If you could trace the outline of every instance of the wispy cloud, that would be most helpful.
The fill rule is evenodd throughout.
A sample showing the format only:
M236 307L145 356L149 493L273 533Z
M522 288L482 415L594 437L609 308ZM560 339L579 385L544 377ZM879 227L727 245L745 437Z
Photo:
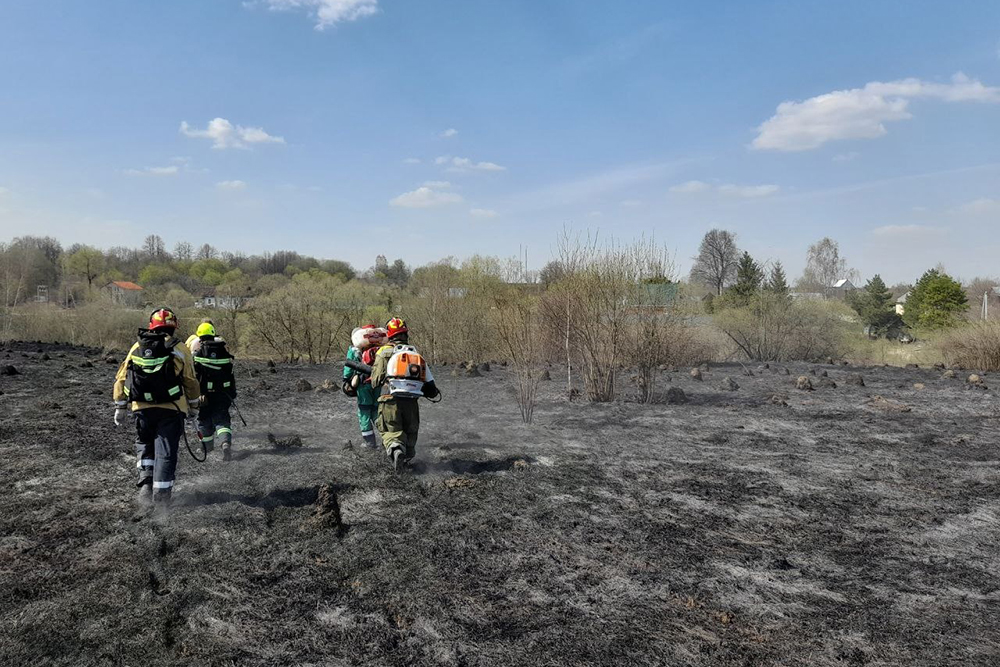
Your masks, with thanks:
M887 225L876 228L871 231L873 235L881 237L893 237L897 238L906 237L910 238L938 234L944 231L940 228L916 224L905 224L903 225Z
M496 211L491 209L477 208L470 209L470 213L473 217L482 218L494 218L499 216L499 213Z
M440 156L435 159L435 165L448 165L448 171L458 172L469 171L484 171L489 172L506 171L506 167L497 164L492 162L482 161L477 162L467 158L448 156Z
M1000 200L989 198L980 198L964 204L957 209L959 213L963 214L976 216L989 215L996 215L1000 216Z
M434 189L448 189L452 187L452 185L449 181L435 180L423 182L423 186Z
M708 183L698 180L692 180L670 187L668 192L683 194L691 194L703 192L710 190L713 187Z
M246 148L250 145L272 143L285 144L284 138L270 135L261 128L253 127L234 126L229 120L222 118L215 118L209 122L204 130L193 129L185 120L180 124L180 132L187 137L210 139L213 143L213 149Z
M727 184L718 186L718 190L722 195L746 198L755 198L766 197L775 194L780 190L779 186L773 184L753 185L742 185Z
M458 135L458 130L454 128L449 128L439 134L440 138L452 138Z
M909 102L914 99L934 99L950 103L967 102L1000 103L1000 88L987 86L958 72L949 83L937 83L911 78L890 82L871 82L860 88L836 91L800 101L787 101L780 104L773 116L758 127L758 136L752 141L752 147L760 150L801 151L817 148L831 141L854 139L873 139L887 134L885 123L910 119Z
M729 197L758 198L774 195L780 191L780 186L772 184L750 185L724 184L715 185L699 180L692 180L670 187L668 191L675 194L696 194L708 192L715 192Z
M429 208L459 203L463 201L462 197L456 193L445 191L424 185L412 191L404 193L390 200L389 204L394 207L405 208Z
M180 168L176 165L146 167L139 169L126 169L125 173L133 175L144 175L167 176L176 175Z
M857 152L849 152L835 155L832 159L832 161L837 162L847 162L855 160L861 154Z
M303 10L308 12L315 20L315 29L322 31L339 23L353 21L379 13L378 0L260 0L259 3L274 11Z
M216 188L225 191L241 191L247 188L246 182L239 180L227 180L216 183Z

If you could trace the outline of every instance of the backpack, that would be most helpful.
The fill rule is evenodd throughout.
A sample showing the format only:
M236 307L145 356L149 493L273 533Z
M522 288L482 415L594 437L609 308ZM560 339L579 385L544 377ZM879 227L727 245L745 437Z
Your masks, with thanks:
M396 396L413 397L423 396L423 388L427 378L427 367L426 363L414 347L407 345L399 345L395 349L387 364L387 383L389 387L389 393Z
M194 358L194 370L201 387L203 394L224 393L231 396L235 395L235 375L233 365L234 358L228 351L225 341L217 338L209 340L203 339L197 354Z
M182 388L175 369L174 358L174 348L179 341L167 342L165 335L140 328L138 335L138 346L128 359L125 391L130 400L156 404L163 403L175 403L182 395Z

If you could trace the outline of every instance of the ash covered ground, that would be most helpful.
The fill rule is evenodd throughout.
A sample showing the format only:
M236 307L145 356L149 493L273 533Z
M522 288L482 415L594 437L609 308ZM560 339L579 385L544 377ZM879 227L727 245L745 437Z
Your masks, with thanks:
M681 387L688 403L641 405L626 396L611 405L567 401L560 381L543 382L535 425L521 425L506 368L471 377L436 368L446 401L423 405L418 459L410 473L393 475L383 455L360 449L352 401L338 392L296 391L298 381L338 383L339 368L253 365L254 379L241 367L242 409L251 426L235 430L235 460L223 464L217 451L201 466L181 450L174 510L168 522L155 522L133 506L132 430L113 428L109 394L115 367L96 350L20 343L0 348L0 368L11 363L20 373L0 380L0 665L997 665L1000 653L1000 479L996 393L935 370L791 364L710 367L699 382L686 371L662 373L660 388ZM797 376L809 376L815 391L796 390ZM866 386L847 382L859 372ZM723 389L728 376L740 387Z

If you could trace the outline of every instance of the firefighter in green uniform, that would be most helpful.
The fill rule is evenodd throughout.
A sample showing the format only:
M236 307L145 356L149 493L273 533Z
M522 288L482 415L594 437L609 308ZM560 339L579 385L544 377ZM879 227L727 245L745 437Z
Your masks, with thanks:
M374 449L377 445L377 439L375 433L375 422L377 418L378 406L377 400L378 394L367 377L345 365L343 372L343 381L342 390L347 396L356 397L357 401L357 413L362 439L362 446L369 449ZM346 356L348 360L372 365L379 346L369 347L363 350L356 345L352 345L348 350ZM374 325L365 325L359 329L366 331L378 331Z
M371 385L382 392L378 399L378 414L376 425L382 437L383 446L396 471L414 457L419 427L419 412L418 401L420 397L434 398L439 395L432 373L415 348L408 344L408 330L404 321L399 318L392 318L386 325L388 344L378 350L372 370Z

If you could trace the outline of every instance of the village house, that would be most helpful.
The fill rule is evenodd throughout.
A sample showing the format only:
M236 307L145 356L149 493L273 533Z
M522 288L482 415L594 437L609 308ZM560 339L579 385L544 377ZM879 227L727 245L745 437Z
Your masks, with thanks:
M113 281L105 286L105 290L110 294L112 300L115 304L138 308L142 306L145 302L143 288L139 285L133 282L127 281Z

